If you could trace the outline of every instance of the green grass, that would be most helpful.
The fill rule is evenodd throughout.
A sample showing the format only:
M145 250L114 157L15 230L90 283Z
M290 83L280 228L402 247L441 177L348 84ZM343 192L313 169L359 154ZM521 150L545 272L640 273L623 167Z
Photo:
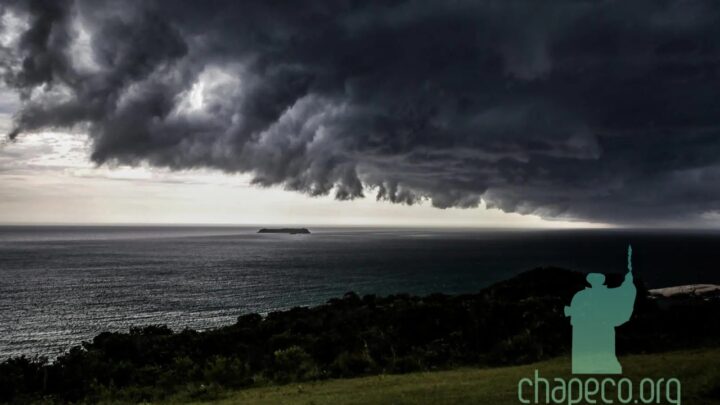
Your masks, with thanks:
M563 357L552 360L524 366L485 369L465 368L447 371L428 372L399 375L384 375L350 379L343 379L247 389L241 391L221 393L212 403L219 404L388 404L517 404L517 382L524 377L532 377L535 369L539 370L541 376L550 379L557 377L571 378L569 357ZM624 376L629 378L638 386L642 378L678 378L682 384L682 404L705 404L720 403L720 348L659 354L626 356L620 359L624 369ZM174 402L183 400L179 396Z

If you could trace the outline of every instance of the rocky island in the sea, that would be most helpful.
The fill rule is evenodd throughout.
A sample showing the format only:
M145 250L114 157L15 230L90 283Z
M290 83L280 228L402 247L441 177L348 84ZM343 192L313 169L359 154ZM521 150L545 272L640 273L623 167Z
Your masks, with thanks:
M263 228L258 231L258 233L273 233L292 234L290 235L299 234L310 234L311 232L306 228Z

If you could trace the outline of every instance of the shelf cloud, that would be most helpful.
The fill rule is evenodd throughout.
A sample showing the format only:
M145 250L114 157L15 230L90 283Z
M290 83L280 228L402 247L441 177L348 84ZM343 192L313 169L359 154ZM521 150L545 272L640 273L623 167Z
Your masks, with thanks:
M427 199L438 208L477 206L481 200L504 211L623 224L702 220L720 212L720 5L713 1L472 1L218 1L196 2L154 1L9 1L0 7L0 72L5 85L19 94L21 103L8 136L11 140L37 130L63 128L86 132L91 140L94 163L146 164L173 169L214 168L230 173L250 173L259 186L277 185L311 195L334 194L339 200L368 196L410 205Z

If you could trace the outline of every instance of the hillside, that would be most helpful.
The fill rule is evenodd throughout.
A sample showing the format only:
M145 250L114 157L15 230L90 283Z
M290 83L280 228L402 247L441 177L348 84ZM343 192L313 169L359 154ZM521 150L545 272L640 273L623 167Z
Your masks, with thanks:
M402 375L387 375L248 389L244 391L217 393L219 400L196 403L237 404L336 404L517 404L517 382L524 377L530 377L537 368L544 378L563 376L569 378L570 359L566 356L552 360L521 366L482 369L468 368L446 371L414 373ZM682 403L693 404L707 404L720 403L720 349L681 351L662 354L624 356L620 359L625 368L625 376L636 382L647 377L656 379L676 376L682 383ZM173 401L186 401L192 399L186 396L173 398Z

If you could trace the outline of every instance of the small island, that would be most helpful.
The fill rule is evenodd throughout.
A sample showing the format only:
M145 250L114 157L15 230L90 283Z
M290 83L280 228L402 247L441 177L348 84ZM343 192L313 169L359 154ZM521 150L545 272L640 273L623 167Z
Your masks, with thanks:
M262 228L256 233L278 233L294 235L297 234L310 234L311 232L306 228Z

